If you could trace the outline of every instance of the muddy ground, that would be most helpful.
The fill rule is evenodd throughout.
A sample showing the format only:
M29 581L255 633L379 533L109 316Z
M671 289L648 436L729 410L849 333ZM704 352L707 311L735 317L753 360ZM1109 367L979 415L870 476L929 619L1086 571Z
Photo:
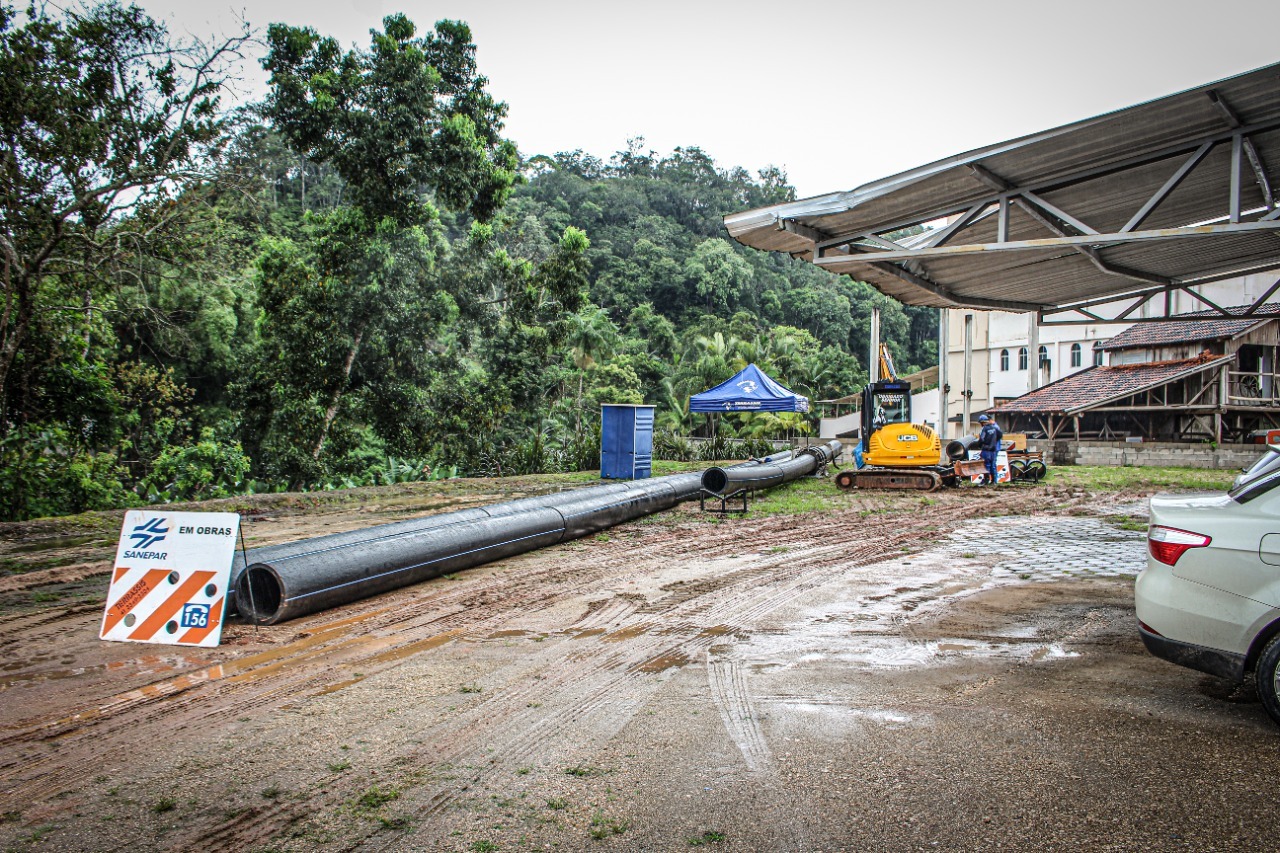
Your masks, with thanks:
M600 534L270 628L229 624L221 647L209 650L100 642L97 637L119 517L0 527L0 587L0 843L13 850L718 850L767 851L1040 849L1199 850L1275 849L1280 823L1273 806L1280 737L1251 692L1157 660L1144 652L1135 632L1131 584L1143 556L1143 494L1093 494L1050 482L1038 488L965 489L933 495L846 496L828 512L716 519L690 505ZM251 545L285 541L507 496L422 484L369 494L360 502L264 502L244 522Z

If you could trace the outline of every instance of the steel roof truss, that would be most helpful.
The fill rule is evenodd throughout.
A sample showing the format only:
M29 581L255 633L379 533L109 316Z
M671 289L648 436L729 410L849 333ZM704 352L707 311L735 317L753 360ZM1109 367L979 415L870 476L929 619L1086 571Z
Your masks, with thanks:
M1275 207L1275 202L1265 166L1253 142L1246 136L1241 138L1243 152L1249 161L1257 182L1268 208ZM1211 101L1222 111L1229 126L1233 129L1241 127L1243 123L1236 112L1216 90L1210 90L1207 94Z
M1003 203L1018 197L1066 188L1090 180L1185 154L1201 159L1198 149L1239 138L1246 139L1253 134L1280 128L1280 121L1269 121L1249 125L1181 142L1150 152L1082 170L1063 176L1036 181L1021 187L1014 185L977 163L967 164L967 168L981 181L995 191L989 197L899 220L879 226L873 231L865 231L836 236L824 234L821 241L815 241L818 249L832 248L970 211L976 204L986 205ZM782 222L782 227L800 234L804 232L792 228L793 219ZM1272 211L1264 220L1274 219L1278 212ZM1168 187L1167 196L1177 185Z
M1200 146L1196 151L1192 153L1166 182L1139 210L1120 230L1121 234L1132 231L1146 219L1159 203L1163 201L1187 176L1195 166L1199 164L1214 146L1215 142L1209 141Z
M949 225L939 230L931 237L918 248L931 248L943 245L958 232L989 215L994 208L989 204L982 202L975 205ZM1001 226L1007 235L1007 204L1002 200L999 208L1001 215Z
M958 297L947 288L898 264L886 263L874 263L870 265L879 271L892 275L949 301L958 301ZM1039 307L1033 304L1006 300L982 299L965 299L965 301L975 307L1014 312L1029 312L1035 310Z
M966 244L894 251L878 251L856 256L840 256L839 261L855 260L861 263L871 264L887 261L926 260L930 258L963 256L968 254L998 252L1013 252L1038 249L1087 247L1093 248L1147 241L1157 241L1187 237L1211 237L1217 235L1280 231L1280 222L1275 222L1276 216L1259 221L1156 229L1125 233L1070 235L1014 241L1002 243Z
M1193 289L1199 282L1180 282L1167 287L1155 288L1109 297L1103 297L1082 302L1039 311L1040 325L1077 325L1104 322L1153 322L1230 319L1240 319L1255 316L1260 308L1267 303L1280 288L1280 279L1278 279L1242 312L1229 311ZM1176 316L1172 314L1170 297L1174 290L1182 290L1209 307L1212 312L1201 317ZM1153 317L1132 317L1131 315L1156 296L1165 296L1161 314ZM1125 302L1130 303L1116 316L1106 316L1088 309L1106 305L1116 305ZM1222 278L1238 277L1239 272L1224 274ZM1071 314L1081 315L1077 317L1060 316Z

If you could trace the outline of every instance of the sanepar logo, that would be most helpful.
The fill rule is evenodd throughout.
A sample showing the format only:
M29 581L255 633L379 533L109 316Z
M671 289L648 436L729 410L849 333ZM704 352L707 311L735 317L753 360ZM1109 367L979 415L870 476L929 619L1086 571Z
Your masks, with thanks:
M161 518L154 518L144 524L136 526L130 536L134 541L134 547L138 549L145 549L165 539L166 535L169 531L169 527L164 527L165 519Z

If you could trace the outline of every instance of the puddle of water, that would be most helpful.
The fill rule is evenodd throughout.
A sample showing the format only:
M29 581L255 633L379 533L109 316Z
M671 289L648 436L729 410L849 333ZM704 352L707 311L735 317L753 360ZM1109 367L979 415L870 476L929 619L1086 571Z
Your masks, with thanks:
M602 642L619 642L635 638L646 633L650 626L648 623L641 623L636 625L623 628L602 637Z
M510 629L512 630L499 630L488 635L485 639L497 639L512 638L530 636L532 633L524 630Z
M689 664L690 660L687 655L679 651L673 651L656 656L637 665L635 670L646 673L658 673L670 668L678 668Z
M883 709L869 709L852 707L840 701L820 702L802 702L782 701L787 709L812 714L845 719L853 718L883 725L907 725L913 721L913 717L905 713Z
M443 645L459 637L464 633L460 628L394 648L376 655L369 659L371 663L381 663L402 661L417 654Z
M364 680L364 676L360 676L336 683L328 686L314 694L314 696L323 696L335 693L355 684L359 683Z
M1066 650L1061 646L1057 644L1052 644L1048 646L1036 649L1031 655L1031 660L1038 662L1044 660L1065 659L1079 657L1079 653Z
M585 629L578 632L571 638L576 640L603 635L605 632L605 628L592 628L590 629Z
M202 666L207 662L203 658L180 655L168 656L151 655L89 666L32 671L0 679L0 692L20 685L78 677L94 671L110 672L127 669L132 669L136 675L147 675L162 674L196 666ZM49 656L38 656L25 661L19 661L6 665L3 670L9 672L30 667L50 660ZM68 659L59 662L66 664L73 662Z

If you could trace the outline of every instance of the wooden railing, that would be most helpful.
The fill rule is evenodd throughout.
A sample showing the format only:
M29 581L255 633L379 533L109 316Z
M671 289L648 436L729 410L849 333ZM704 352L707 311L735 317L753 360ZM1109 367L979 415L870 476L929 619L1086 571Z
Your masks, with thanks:
M1235 405L1280 406L1280 376L1275 373L1268 373L1237 371L1228 371L1228 403Z

